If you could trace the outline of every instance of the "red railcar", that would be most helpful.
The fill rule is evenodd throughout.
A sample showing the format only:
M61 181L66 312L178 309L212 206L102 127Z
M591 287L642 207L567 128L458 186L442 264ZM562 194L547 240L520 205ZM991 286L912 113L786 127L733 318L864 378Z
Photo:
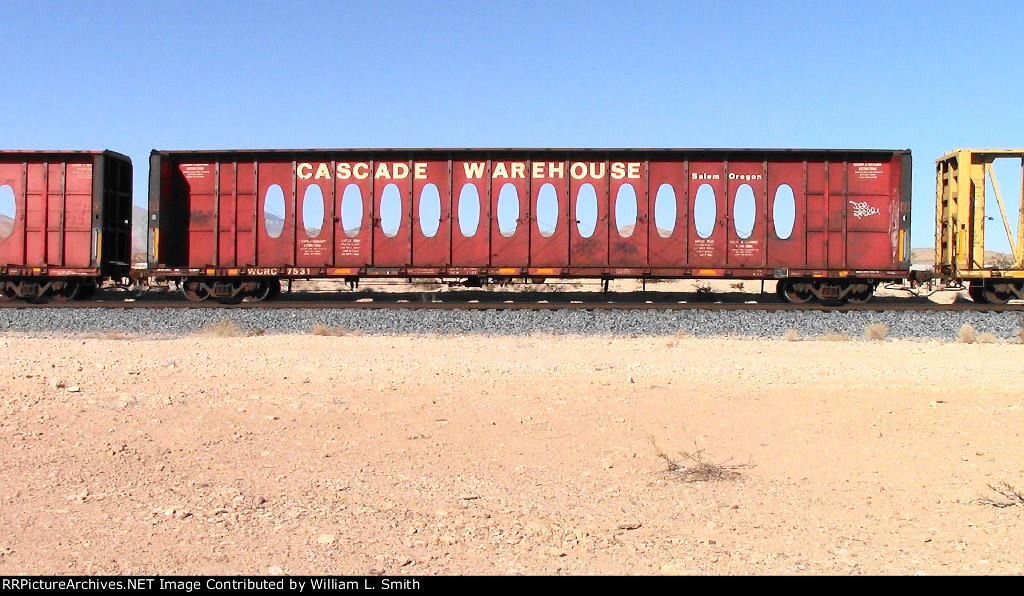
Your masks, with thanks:
M132 163L128 157L111 151L0 151L0 299L25 298L30 300L67 299L91 293L103 279L127 277L131 264Z
M331 150L154 151L151 156L149 223L151 275L180 282L190 299L211 297L227 302L274 295L282 278L460 278L472 281L553 278L706 278L779 279L780 295L794 302L818 299L865 301L879 281L905 278L909 269L911 157L909 150L660 149L339 149Z

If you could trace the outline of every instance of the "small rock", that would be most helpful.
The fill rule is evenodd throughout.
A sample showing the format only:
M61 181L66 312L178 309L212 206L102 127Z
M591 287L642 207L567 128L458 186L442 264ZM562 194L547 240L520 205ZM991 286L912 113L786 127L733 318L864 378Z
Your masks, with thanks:
M563 557L567 556L566 551L556 547L552 547L547 551L550 556L557 557Z
M322 534L318 537L317 542L322 545L329 545L334 543L337 537L333 534Z
M633 530L638 529L642 527L642 523L638 522L624 522L626 523L621 523L617 525L617 529L628 530Z
M681 566L681 565L673 563L663 564L660 569L660 573L663 575L677 576L678 575L686 575L687 573L686 569Z
M439 538L439 542L446 545L453 545L457 543L457 539L455 537L448 535L444 535Z
M284 571L282 567L278 566L272 566L268 568L268 574L276 576L284 575Z
M68 392L75 393L82 391L81 390L79 386L76 385L74 386L67 387L66 391Z

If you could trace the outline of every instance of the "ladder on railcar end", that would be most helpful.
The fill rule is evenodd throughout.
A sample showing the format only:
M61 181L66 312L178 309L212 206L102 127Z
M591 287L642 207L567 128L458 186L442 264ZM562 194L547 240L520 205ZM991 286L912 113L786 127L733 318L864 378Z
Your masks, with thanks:
M958 149L936 160L936 217L935 260L937 272L947 280L969 283L972 289L971 296L979 301L1004 302L1013 297L1021 298L1024 291L1024 149ZM1021 183L1016 238L1013 233L993 165L996 160L1020 159ZM985 239L985 221L994 218L986 217L986 191L988 182L991 186L1002 220L1011 254L1010 259L992 260L986 258Z

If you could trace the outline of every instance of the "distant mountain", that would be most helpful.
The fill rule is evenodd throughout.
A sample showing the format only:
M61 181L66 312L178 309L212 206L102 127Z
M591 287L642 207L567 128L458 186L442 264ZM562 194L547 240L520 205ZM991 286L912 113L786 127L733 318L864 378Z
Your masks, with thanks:
M267 213L265 216L265 225L268 235L272 237L279 237L283 231L284 223L284 219L271 213Z
M148 209L137 205L133 205L132 212L132 251L133 255L143 255L141 260L145 262L145 255L147 251L147 239L148 235L147 224L147 219ZM133 261L139 261L139 258L133 258Z
M0 215L0 238L5 238L9 236L13 230L13 220L9 217Z

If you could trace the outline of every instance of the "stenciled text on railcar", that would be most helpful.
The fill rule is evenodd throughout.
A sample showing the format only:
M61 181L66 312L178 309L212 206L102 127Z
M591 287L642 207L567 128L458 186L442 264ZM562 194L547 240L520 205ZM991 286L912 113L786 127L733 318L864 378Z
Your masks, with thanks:
M490 165L490 177L494 179L524 179L529 177L536 179L560 179L568 176L575 180L604 178L607 174L614 180L641 178L642 162L547 162L493 161ZM296 164L296 174L299 179L306 180L313 179L317 180L336 178L341 180L374 178L379 179L405 179L411 177L418 180L428 179L428 162L379 162L375 164L368 162L339 162L333 165L326 162L301 162ZM460 168L467 179L483 179L488 172L488 163L484 161L454 162L453 167Z

